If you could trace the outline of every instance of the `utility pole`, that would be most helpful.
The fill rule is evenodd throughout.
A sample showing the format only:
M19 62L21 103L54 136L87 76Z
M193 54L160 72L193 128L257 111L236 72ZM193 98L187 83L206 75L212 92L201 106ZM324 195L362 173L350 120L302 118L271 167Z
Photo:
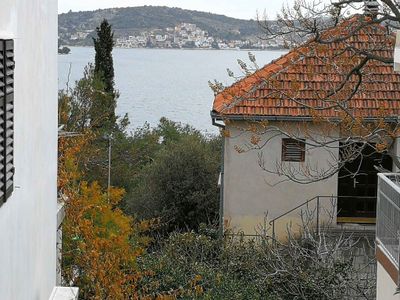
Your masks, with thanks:
M108 200L110 200L110 196L111 180L111 157L112 145L111 140L112 136L110 134L108 137L109 144L108 151L108 190L107 194L108 196Z

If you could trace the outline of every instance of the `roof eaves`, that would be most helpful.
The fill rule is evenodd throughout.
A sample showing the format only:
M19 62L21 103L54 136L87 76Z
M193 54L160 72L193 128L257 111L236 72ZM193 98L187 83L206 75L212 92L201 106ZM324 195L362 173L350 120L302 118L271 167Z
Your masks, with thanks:
M286 116L278 115L280 116L257 115L250 115L228 114L221 114L215 111L211 111L210 114L212 119L219 121L229 120L234 121L255 121L253 122L262 121L281 121L304 122L310 122L315 120L315 118L311 116ZM389 117L384 117L384 121L388 123L400 123L400 116L387 116ZM373 122L383 119L379 117L365 117L363 120L366 122ZM339 122L342 120L337 117L329 117L324 120L331 122Z

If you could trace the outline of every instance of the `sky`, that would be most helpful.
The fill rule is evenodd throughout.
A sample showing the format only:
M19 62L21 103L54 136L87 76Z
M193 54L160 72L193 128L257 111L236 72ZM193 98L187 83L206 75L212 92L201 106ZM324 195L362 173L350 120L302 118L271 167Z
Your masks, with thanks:
M256 19L257 12L262 15L266 11L268 18L274 18L277 12L279 12L284 3L293 3L294 0L59 0L59 12L78 11L93 10L103 8L137 6L149 5L158 6L180 7L186 9L196 10L214 13L226 15L232 17L244 19Z

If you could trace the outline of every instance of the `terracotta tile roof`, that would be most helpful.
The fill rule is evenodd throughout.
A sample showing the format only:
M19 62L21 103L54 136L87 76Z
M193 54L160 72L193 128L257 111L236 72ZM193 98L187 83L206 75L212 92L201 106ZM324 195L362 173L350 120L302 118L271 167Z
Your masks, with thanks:
M359 81L358 75L352 75L340 91L329 97L328 92L338 88L345 80L350 71L363 60L364 56L357 51L364 51L387 58L393 58L394 52L395 37L388 34L386 28L376 24L366 26L350 37L345 36L349 31L365 23L365 16L356 16L351 19L345 21L335 28L322 33L324 38L337 37L343 37L342 41L321 45L311 41L291 51L229 87L216 96L213 105L213 113L225 117L233 116L310 117L316 116L327 117L333 117L338 116L340 110L336 108L330 108L335 101L343 101L344 105L357 116L368 117L400 115L400 74L395 73L392 66L376 60L369 61L361 70L363 80L357 91L350 101L345 101Z

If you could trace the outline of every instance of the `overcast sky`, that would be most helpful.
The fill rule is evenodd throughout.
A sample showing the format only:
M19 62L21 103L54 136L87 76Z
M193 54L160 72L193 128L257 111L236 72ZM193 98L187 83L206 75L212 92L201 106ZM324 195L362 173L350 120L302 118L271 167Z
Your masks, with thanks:
M70 11L68 10L76 11L93 10L101 8L120 7L151 5L177 7L221 14L233 17L244 19L256 18L257 10L261 15L266 10L268 17L273 19L284 3L293 3L294 0L59 0L59 13Z

